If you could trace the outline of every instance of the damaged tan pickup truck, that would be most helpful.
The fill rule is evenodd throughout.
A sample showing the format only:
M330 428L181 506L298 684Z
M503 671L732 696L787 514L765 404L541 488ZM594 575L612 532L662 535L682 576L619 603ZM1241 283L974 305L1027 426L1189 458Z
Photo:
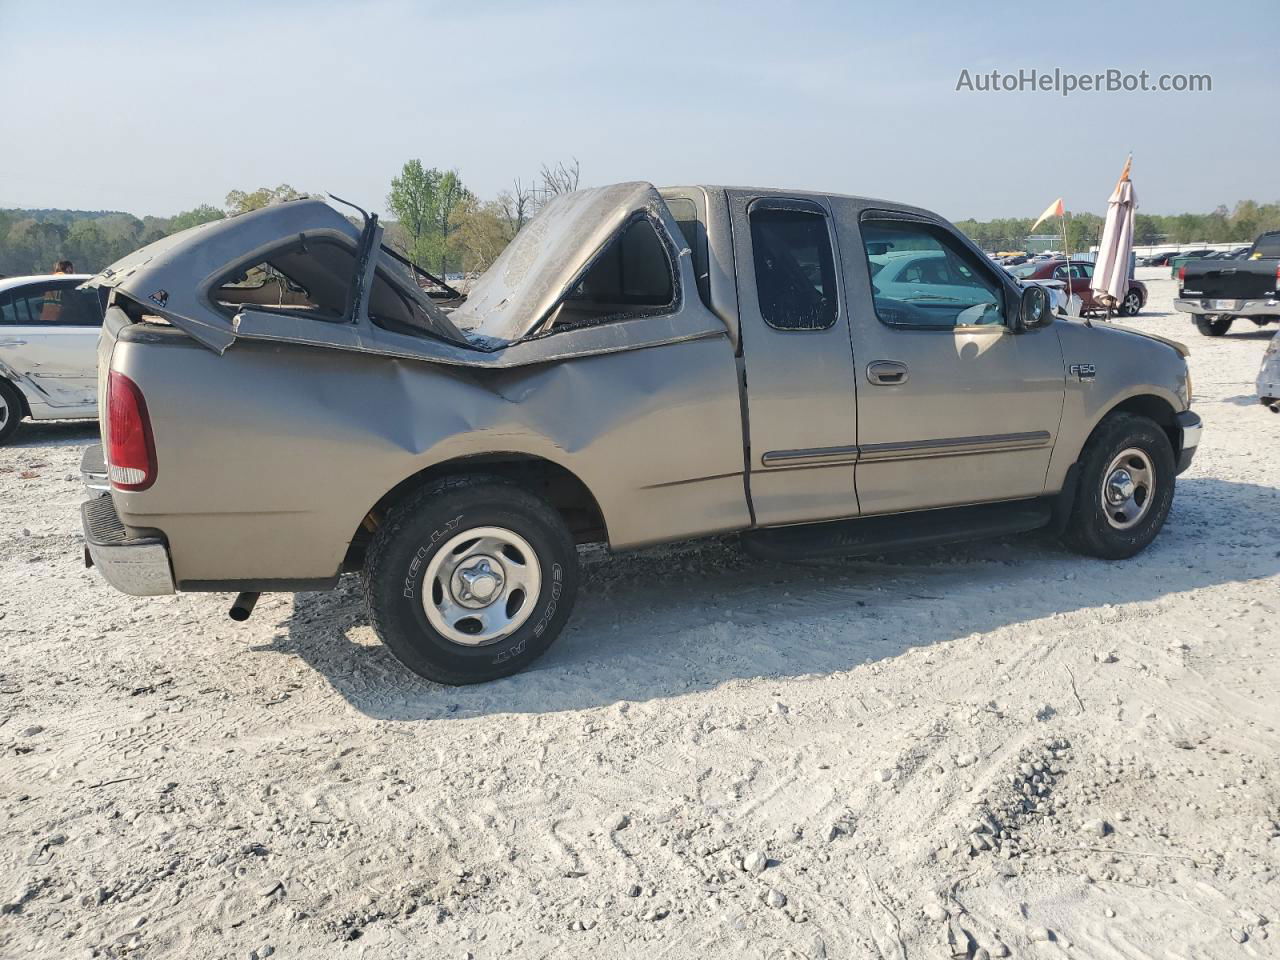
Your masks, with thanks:
M330 589L344 571L361 571L371 616L380 637L411 670L442 683L477 682L520 670L545 651L567 622L579 583L575 544L597 541L620 549L735 531L762 557L843 556L1049 526L1079 551L1114 560L1139 552L1157 535L1201 434L1181 345L1051 314L1043 288L1022 288L946 221L922 209L854 197L804 192L626 183L560 196L526 227L465 297L438 281L433 288L383 243L377 217L349 218L321 200L304 198L195 228L138 250L91 281L111 291L98 362L104 445L87 453L85 470L95 494L82 508L88 558L115 587L138 596L200 590L238 592L232 616L248 617L259 592Z

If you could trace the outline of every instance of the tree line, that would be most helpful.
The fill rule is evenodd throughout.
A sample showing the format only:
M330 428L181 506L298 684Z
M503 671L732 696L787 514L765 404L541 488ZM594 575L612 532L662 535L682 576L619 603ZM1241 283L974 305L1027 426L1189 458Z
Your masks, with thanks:
M1134 223L1134 244L1139 245L1206 243L1249 243L1260 233L1270 230L1280 230L1280 202L1260 204L1250 200L1238 202L1231 210L1222 205L1209 213L1188 213L1165 215L1136 213ZM956 226L983 248L990 251L1023 250L1034 217L980 221L972 219L957 221ZM1095 213L1069 213L1067 221L1067 240L1071 251L1083 251L1096 244L1101 234L1104 218ZM1040 225L1036 233L1053 234L1061 232L1059 222L1052 220Z
M543 164L534 178L517 178L493 200L481 200L465 186L458 171L425 167L419 159L407 161L392 182L386 201L391 217L384 221L386 241L422 268L440 275L459 272L479 272L486 268L541 206L555 195L578 189L580 177L578 161ZM304 195L288 183L249 191L234 190L227 194L221 207L206 203L170 217L138 216L125 212L52 209L0 209L0 276L48 273L59 260L70 260L77 272L95 273L138 248L180 230Z
M438 275L482 272L541 206L558 194L576 190L581 180L578 160L542 165L533 178L516 178L492 200L481 200L466 186L458 170L425 166L420 159L411 159L392 180L386 200L385 240L422 268ZM96 272L139 247L188 227L302 195L288 183L249 191L234 190L227 194L221 207L204 204L170 217L138 216L123 212L46 209L0 209L0 276L47 273L57 260L70 259L78 272ZM1247 242L1266 230L1280 230L1280 203L1239 202L1231 210L1222 205L1210 213L1136 214L1134 243L1141 245ZM1033 219L959 220L956 225L982 247L991 251L1023 249ZM1100 215L1086 212L1070 214L1067 221L1068 243L1072 251L1084 250L1097 242L1104 221ZM1056 233L1060 226L1053 221L1038 228L1045 234Z

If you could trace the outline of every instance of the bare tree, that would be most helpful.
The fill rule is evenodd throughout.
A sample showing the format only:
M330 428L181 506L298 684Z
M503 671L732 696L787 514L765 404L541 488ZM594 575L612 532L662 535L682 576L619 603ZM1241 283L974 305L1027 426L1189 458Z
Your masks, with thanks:
M572 192L578 189L580 177L580 165L577 159L573 157L571 165L567 165L562 161L558 161L553 167L543 163L540 170L541 186L541 191L546 199L562 194Z
M517 177L513 181L512 189L501 192L497 200L510 237L514 237L531 217L536 207L534 188Z

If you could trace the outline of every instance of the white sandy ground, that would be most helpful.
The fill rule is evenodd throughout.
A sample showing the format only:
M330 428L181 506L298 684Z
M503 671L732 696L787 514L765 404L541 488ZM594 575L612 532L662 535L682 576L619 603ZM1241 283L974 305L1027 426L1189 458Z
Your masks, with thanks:
M1153 304L1135 325L1189 341L1205 445L1178 487L1170 522L1151 550L1117 565L1079 557L1038 536L854 561L790 565L750 562L730 541L587 559L585 587L568 631L532 671L489 685L453 690L414 679L375 641L351 582L332 594L264 597L248 625L229 622L225 595L131 600L80 563L78 457L95 432L84 424L32 427L0 455L0 750L0 957L735 958L1156 957L1280 957L1280 419L1255 403L1252 386L1269 333L1246 324L1219 341L1201 337L1171 308L1172 282L1153 280Z

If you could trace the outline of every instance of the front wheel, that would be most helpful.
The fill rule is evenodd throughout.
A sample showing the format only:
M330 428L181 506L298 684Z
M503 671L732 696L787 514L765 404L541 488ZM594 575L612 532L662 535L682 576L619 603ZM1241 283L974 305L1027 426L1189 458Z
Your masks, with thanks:
M516 485L492 477L453 477L434 483L392 510L369 546L364 569L365 596L374 628L385 645L411 670L427 679L448 684L467 684L491 680L520 671L548 649L565 624L576 596L578 573L575 543L559 514L544 501Z
M21 397L16 388L7 381L0 378L0 445L5 444L15 433L23 416L23 406Z
M1131 289L1127 294L1121 304L1120 311L1122 315L1131 317L1139 314L1142 305L1140 292Z
M1074 504L1062 539L1075 551L1111 560L1126 559L1145 549L1160 531L1170 510L1174 492L1175 464L1172 444L1162 428L1148 418L1120 412L1104 419L1084 446L1079 463L1080 474Z
M1196 327L1202 335L1213 337L1224 336L1229 330L1233 321L1232 317L1208 315L1195 315L1195 321Z

